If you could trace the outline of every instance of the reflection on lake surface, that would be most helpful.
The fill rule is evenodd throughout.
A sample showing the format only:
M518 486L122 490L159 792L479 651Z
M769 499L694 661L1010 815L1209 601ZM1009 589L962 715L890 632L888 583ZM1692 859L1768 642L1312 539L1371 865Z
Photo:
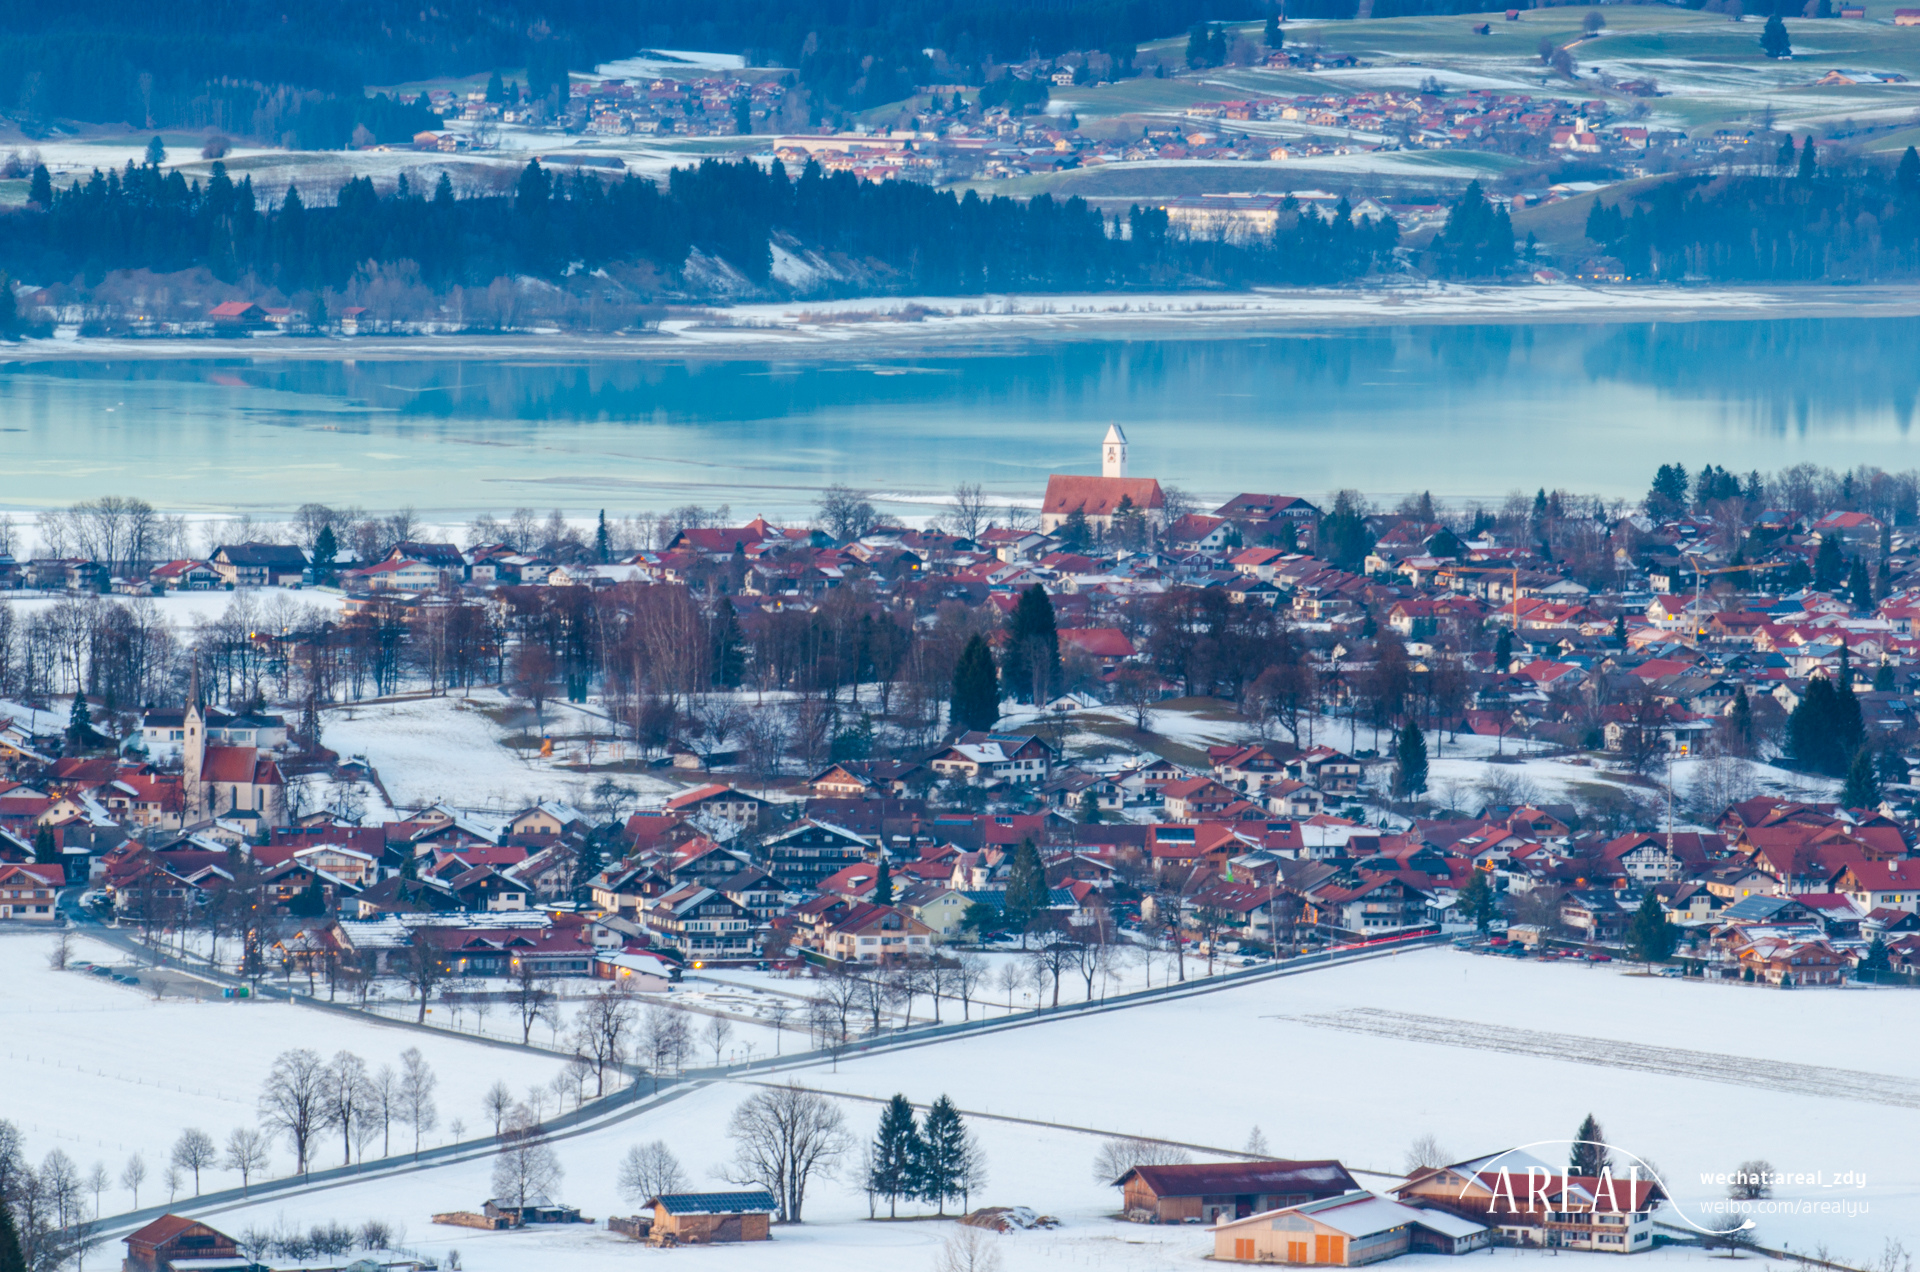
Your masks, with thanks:
M1920 382L1920 319L1593 325L1487 325L1312 331L1238 339L1096 340L870 359L426 360L395 362L171 359L24 363L0 371L0 506L26 510L111 493L138 494L165 508L281 512L307 500L382 508L411 504L430 519L523 505L619 513L695 501L778 518L809 510L818 487L836 481L884 493L901 515L924 514L956 481L982 481L996 498L1036 497L1048 471L1097 471L1095 442L1113 420L1132 440L1132 470L1211 498L1249 489L1315 494L1349 484L1383 496L1420 488L1451 496L1496 498L1520 486L1637 497L1661 461L1767 470L1798 462L1911 467L1910 426Z

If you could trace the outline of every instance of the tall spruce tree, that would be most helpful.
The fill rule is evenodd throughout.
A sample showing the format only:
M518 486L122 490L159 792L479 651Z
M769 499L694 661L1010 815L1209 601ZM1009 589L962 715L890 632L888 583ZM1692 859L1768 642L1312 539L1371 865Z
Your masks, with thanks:
M999 718L999 686L991 651L984 637L976 633L965 645L956 664L950 706L950 728L956 731L990 730Z
M58 864L61 860L61 851L53 827L41 826L35 832L33 848L34 860L40 864Z
M918 1175L924 1151L923 1143L911 1106L903 1094L896 1094L884 1108L873 1145L866 1187L871 1193L888 1198L890 1218L897 1216L897 1203L903 1196L910 1199L919 1195L920 1185Z
M67 735L70 746L81 747L87 745L92 735L90 710L84 691L75 693L70 713Z
M961 1196L968 1172L971 1149L963 1119L949 1097L943 1094L930 1107L923 1122L922 1137L923 1148L918 1182L920 1199L935 1203L939 1214L944 1214L944 1201Z
M1872 584L1864 556L1856 555L1852 561L1847 588L1848 598L1856 610L1870 612L1875 608Z
M1578 1127L1570 1156L1568 1174L1585 1177L1597 1177L1608 1161L1610 1156L1601 1126L1590 1112Z
M1512 661L1513 653L1513 638L1510 630L1502 627L1496 638L1493 662L1493 669L1496 674L1504 674Z
M1033 840L1025 839L1016 847L1010 865L1004 901L1005 911L1009 923L1020 928L1024 949L1027 934L1035 919L1045 911L1050 899L1043 867Z
M315 539L311 559L311 571L315 583L322 585L332 582L335 571L338 555L337 537L332 525L323 525Z
M27 1272L27 1265L15 1223L12 1201L0 1201L0 1272Z
M1677 937L1655 893L1649 888L1630 922L1627 935L1627 947L1632 956L1648 965L1671 957Z
M1409 718L1401 730L1396 745L1396 785L1402 798L1411 798L1423 792L1428 784L1429 763L1427 747L1423 734L1416 722Z
M876 884L872 895L874 904L888 906L893 905L894 891L889 857L883 852L879 860Z
M1037 703L1045 700L1059 675L1059 646L1054 609L1044 588L1035 584L1021 592L1009 620L1004 679L1017 698Z
M595 551L597 560L601 563L607 563L611 558L611 539L604 509L599 511L595 537Z
M1467 881L1462 887L1456 901L1462 912L1473 921L1478 931L1484 935L1491 930L1491 923L1497 912L1496 898L1486 871L1475 869L1471 870Z
M1873 754L1863 745L1854 754L1841 795L1841 806L1851 809L1876 809L1882 800Z

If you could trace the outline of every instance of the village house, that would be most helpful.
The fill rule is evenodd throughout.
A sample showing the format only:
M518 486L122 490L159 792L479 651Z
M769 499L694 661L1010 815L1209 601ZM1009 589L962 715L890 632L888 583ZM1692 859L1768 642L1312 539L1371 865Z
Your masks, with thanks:
M836 915L830 911L817 921L808 938L808 946L824 956L839 962L891 963L909 958L924 957L931 953L934 933L931 927L894 906L860 903Z
M56 905L58 890L66 884L65 867L55 864L15 863L0 863L0 918L52 923L57 917Z

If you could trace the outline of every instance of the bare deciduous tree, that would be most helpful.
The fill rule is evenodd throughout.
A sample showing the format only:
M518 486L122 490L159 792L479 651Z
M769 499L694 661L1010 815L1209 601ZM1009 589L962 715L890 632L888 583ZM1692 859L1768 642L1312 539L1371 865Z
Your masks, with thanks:
M492 1187L495 1197L524 1208L530 1199L550 1196L557 1188L564 1171L538 1123L522 1111L506 1129L502 1146L495 1160L492 1175Z
M326 1067L317 1053L305 1048L285 1051L277 1058L259 1097L259 1110L264 1125L287 1136L296 1154L296 1173L306 1174L312 1137L324 1124L327 1090Z
M241 1175L243 1192L245 1198L252 1177L267 1170L270 1162L268 1138L249 1126L233 1129L227 1140L224 1164L226 1169L236 1171Z
M1105 1141L1094 1159L1093 1174L1096 1181L1105 1185L1112 1185L1135 1166L1187 1164L1192 1159L1185 1150L1174 1146L1143 1139L1128 1137L1117 1137Z
M724 1174L731 1182L761 1186L774 1196L780 1222L801 1223L806 1190L814 1175L833 1166L852 1144L840 1110L825 1096L790 1085L756 1093L735 1110L727 1131L735 1146L735 1155Z
M574 1053L592 1066L595 1076L597 1096L606 1094L606 1072L624 1063L636 1020L632 993L622 982L613 982L590 996L577 1017L573 1032Z
M622 1195L635 1205L644 1205L655 1197L686 1190L689 1182L679 1162L663 1139L643 1145L635 1145L629 1149L620 1166L618 1185Z
M171 1161L174 1166L192 1174L195 1196L200 1195L200 1177L203 1170L213 1169L218 1164L218 1150L211 1137L197 1128L190 1128L182 1132L171 1151Z

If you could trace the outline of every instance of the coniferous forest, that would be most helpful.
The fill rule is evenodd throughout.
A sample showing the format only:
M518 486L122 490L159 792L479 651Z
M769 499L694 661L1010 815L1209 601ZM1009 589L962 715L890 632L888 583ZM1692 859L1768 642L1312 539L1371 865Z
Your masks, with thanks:
M1587 222L1586 236L1618 259L1631 277L1675 281L1689 277L1735 281L1862 281L1911 276L1920 271L1920 156L1909 146L1896 168L1852 167L1844 171L1821 171L1811 138L1795 157L1791 140L1786 141L1772 174L1679 177L1662 183L1645 193L1606 204L1596 200Z
M266 197L216 164L206 184L151 166L128 166L55 191L41 169L33 175L28 208L0 216L0 266L19 279L95 284L112 271L147 270L160 275L203 268L225 282L296 292L340 288L372 269L403 264L436 291L522 274L555 281L615 265L649 266L660 293L687 292L684 275L694 252L722 261L756 287L770 283L776 243L836 264L848 290L971 293L991 290L1338 281L1378 270L1388 261L1399 234L1392 221L1355 222L1343 204L1332 220L1296 213L1267 244L1188 243L1168 236L1164 211L1134 209L1124 224L1110 224L1080 199L959 196L906 182L871 182L809 164L792 179L783 166L711 160L674 171L666 182L557 171L529 162L511 193L457 193L444 174L435 189L378 189L365 177L348 182L329 205L310 206L295 187ZM831 295L832 282L808 290Z

